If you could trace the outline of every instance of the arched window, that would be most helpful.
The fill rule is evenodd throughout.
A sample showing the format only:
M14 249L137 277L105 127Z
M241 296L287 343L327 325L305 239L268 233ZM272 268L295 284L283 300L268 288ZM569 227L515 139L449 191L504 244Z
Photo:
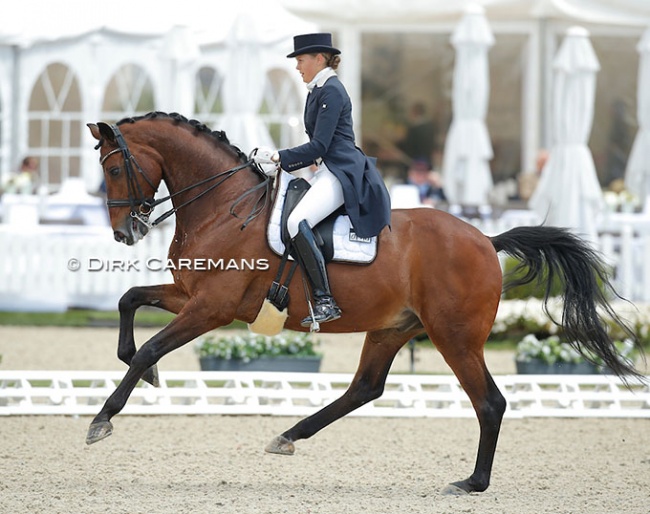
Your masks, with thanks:
M115 122L125 117L139 116L155 110L154 90L151 80L142 68L133 64L128 64L123 66L114 74L106 88L102 109L102 116L104 120Z
M278 148L284 148L298 145L304 141L304 129L301 118L302 114L302 100L297 90L294 82L285 70L273 69L267 73L262 103L260 109L260 115L266 125L273 140Z
M56 189L67 177L79 177L81 173L81 145L83 120L80 89L77 78L70 68L60 62L48 65L39 77L31 93L28 116L28 154L38 158L40 162L39 171L41 185L45 186L49 189Z
M222 87L223 83L223 79L215 69L210 67L202 67L196 72L195 91L195 100L194 113L198 120L215 130L220 130L220 125L223 114Z

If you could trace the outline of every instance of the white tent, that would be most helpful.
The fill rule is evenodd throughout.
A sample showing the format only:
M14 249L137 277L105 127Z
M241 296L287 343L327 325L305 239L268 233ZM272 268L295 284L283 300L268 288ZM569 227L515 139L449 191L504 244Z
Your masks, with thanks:
M465 11L470 4L477 2L485 7L488 20L510 20L540 18L575 20L579 19L587 23L595 23L644 26L650 22L650 6L646 0L458 0L451 2L447 0L410 0L406 2L398 0L281 0L283 5L292 12L306 19L319 20L321 24L327 25L345 23L377 23L398 25L408 23L418 23L456 21Z
M228 35L239 13L250 13L255 19L255 37L261 45L261 60L265 70L284 69L294 78L296 90L303 93L302 84L293 67L295 63L283 57L291 50L291 35L316 30L329 30L335 33L335 42L345 55L340 74L353 101L357 137L361 141L361 77L363 34L377 32L451 32L471 0L414 0L404 1L390 0L242 0L236 2L210 2L190 0L181 3L157 0L115 0L102 10L83 0L50 1L24 0L3 11L0 29L0 175L8 175L29 149L29 111L30 93L46 65L54 61L68 66L75 76L83 100L79 117L84 122L97 121L102 114L102 96L109 81L121 64L130 63L141 67L153 83L156 109L192 114L195 102L193 74L202 66L213 66L226 77L232 76L227 44ZM551 61L556 49L554 39L569 24L586 24L593 34L596 26L608 33L624 30L639 35L650 23L650 3L646 0L474 0L483 5L494 33L500 34L523 29L530 35L524 67L525 107L521 132L522 169L530 168L539 147L547 144L552 132L544 115L550 108ZM90 187L98 180L94 153L88 135L84 133L80 151L70 154L70 160L80 161L79 169ZM301 114L299 108L276 123L290 124L297 135Z
M497 42L490 55L495 52L500 36L524 35L521 59L512 66L521 66L522 108L520 139L520 171L532 171L539 150L550 145L552 133L549 116L553 75L552 62L563 34L570 25L584 25L591 33L593 38L640 38L644 29L650 26L650 1L644 0L455 0L411 0L407 2L395 0L281 0L282 4L295 14L334 32L345 59L341 75L355 105L361 104L362 91L361 82L365 40L366 36L376 38L378 34L399 34L407 37L417 34L451 34L469 4L475 1L482 5ZM618 55L623 59L634 61L638 56L630 54ZM360 109L356 109L355 127L360 127Z
M220 123L228 115L231 141L248 152L252 147L272 143L259 110L263 100L268 104L275 99L267 97L272 73L276 79L292 82L291 89L297 97L306 94L294 64L286 55L293 47L293 34L314 31L315 26L286 11L277 0L239 0L238 2L205 2L200 0L185 0L183 3L159 0L115 0L100 8L84 0L48 1L24 0L3 11L0 25L0 180L16 169L19 162L26 154L40 158L42 178L52 192L68 177L82 176L89 190L96 190L101 179L92 142L84 123L141 114L142 105L147 105L147 110L163 110ZM200 70L210 69L219 90L218 114L217 106L207 113L215 119L209 120L201 118L196 110ZM286 124L302 114L299 107L290 113L280 105L273 122ZM107 101L108 95L120 88L126 98L120 106ZM138 104L137 93L144 87L146 98ZM241 115L245 111L247 129L242 129ZM277 69L283 73L281 79L277 79ZM241 74L244 67L251 76ZM253 16L254 25L246 21ZM140 75L133 74L136 67Z

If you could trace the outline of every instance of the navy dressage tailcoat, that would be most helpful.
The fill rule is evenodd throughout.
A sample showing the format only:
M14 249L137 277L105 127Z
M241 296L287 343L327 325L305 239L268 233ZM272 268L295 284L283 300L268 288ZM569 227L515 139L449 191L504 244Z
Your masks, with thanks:
M390 198L382 178L376 166L376 159L368 157L356 146L352 122L352 108L350 99L343 85L336 76L329 77L322 87L316 87L308 94L304 115L304 123L310 142L293 148L279 151L281 165L284 170L291 172L308 166L321 158L327 167L341 183L344 195L344 206L357 235L364 238L375 236L386 226L390 226Z

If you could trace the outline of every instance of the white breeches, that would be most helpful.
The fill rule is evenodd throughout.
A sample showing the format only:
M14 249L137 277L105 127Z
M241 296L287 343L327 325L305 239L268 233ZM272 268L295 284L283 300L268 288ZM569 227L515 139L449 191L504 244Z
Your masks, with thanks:
M310 188L291 213L287 221L287 228L291 239L297 235L299 223L303 220L307 220L311 228L327 217L344 203L344 199L342 187L339 181L322 162L310 182Z

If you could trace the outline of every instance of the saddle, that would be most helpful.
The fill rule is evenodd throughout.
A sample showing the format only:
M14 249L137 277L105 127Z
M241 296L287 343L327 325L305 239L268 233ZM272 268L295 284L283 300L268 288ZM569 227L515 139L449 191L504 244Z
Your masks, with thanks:
M377 256L377 237L367 238L361 238L357 236L353 229L350 221L343 208L340 208L318 224L312 228L317 238L326 262L343 262L359 264L371 264ZM286 172L280 172L278 176L278 187L267 231L267 237L270 248L277 254L282 256L290 240L287 228L287 219L294 208L308 190L310 186L306 180L294 177Z
M267 229L267 240L272 251L282 257L279 268L255 321L248 326L252 332L267 335L275 335L281 331L288 316L287 309L289 301L288 288L298 265L287 250L290 246L290 238L287 228L287 219L294 208L311 186L305 179L295 178L282 170L277 176L278 184L272 211ZM360 264L369 264L374 261L377 253L377 237L365 239L357 237L352 228L349 218L342 208L333 213L315 227L312 228L326 262L336 261ZM286 265L289 260L293 261L289 267L286 277L282 279Z

